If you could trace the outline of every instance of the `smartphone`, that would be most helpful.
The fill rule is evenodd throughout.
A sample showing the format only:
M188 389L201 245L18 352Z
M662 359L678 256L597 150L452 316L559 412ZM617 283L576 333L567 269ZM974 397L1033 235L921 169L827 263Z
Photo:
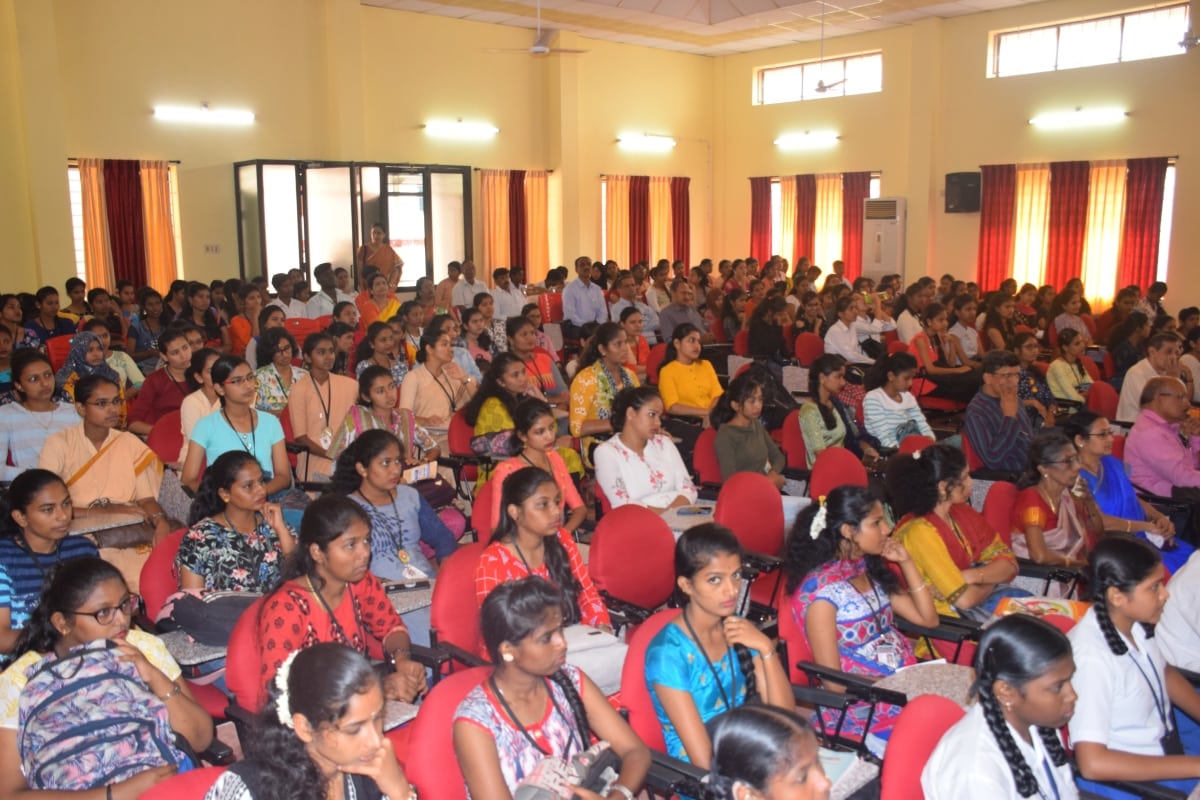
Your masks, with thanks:
M750 601L750 588L753 582L752 580L744 576L735 602L734 615L740 617L745 618L749 609Z

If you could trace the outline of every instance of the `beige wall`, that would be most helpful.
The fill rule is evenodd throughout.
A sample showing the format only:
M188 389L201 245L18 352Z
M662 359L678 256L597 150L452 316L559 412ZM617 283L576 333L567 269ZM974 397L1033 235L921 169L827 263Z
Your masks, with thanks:
M749 240L749 176L880 169L884 194L909 198L908 272L974 272L978 216L942 213L942 175L987 163L1157 155L1180 155L1171 299L1200 301L1200 281L1186 279L1187 258L1200 247L1200 230L1188 223L1200 214L1200 178L1193 167L1200 113L1200 55L1002 80L984 79L988 31L1128 6L1128 0L1058 0L834 40L826 52L884 51L884 90L881 94L763 107L750 104L752 73L756 66L817 57L816 43L722 58L703 58L561 34L559 45L590 50L583 56L542 59L485 52L489 48L525 48L533 38L529 30L365 7L355 0L0 0L0 111L19 122L0 129L0 236L20 274L5 285L28 290L43 282L59 283L74 271L63 165L68 156L179 159L184 261L188 278L208 279L237 273L237 238L231 163L250 158L358 159L554 170L551 257L557 262L600 251L599 176L604 173L686 175L692 178L692 258L743 255ZM1102 103L1125 103L1132 117L1117 131L1052 137L1032 131L1024 121L1037 109ZM258 122L250 129L204 129L161 125L149 115L155 102L196 103L254 108ZM431 141L419 126L434 115L493 121L502 131L491 143L470 145ZM771 142L781 131L836 127L844 137L836 149L816 154L781 154ZM630 155L615 148L621 130L669 133L680 142L669 155Z

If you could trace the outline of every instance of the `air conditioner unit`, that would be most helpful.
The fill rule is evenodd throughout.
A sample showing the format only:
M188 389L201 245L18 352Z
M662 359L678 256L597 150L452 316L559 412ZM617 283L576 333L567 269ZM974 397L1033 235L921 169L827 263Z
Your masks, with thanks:
M904 275L906 210L906 200L902 198L869 198L864 201L864 219L862 243L862 275L878 281L883 275L896 273Z

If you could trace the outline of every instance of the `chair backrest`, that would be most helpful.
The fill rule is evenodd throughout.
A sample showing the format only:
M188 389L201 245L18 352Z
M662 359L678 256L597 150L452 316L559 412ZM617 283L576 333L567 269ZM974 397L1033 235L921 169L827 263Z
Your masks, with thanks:
M462 546L441 564L432 596L430 612L431 628L438 641L449 642L471 653L478 654L483 650L479 621L479 606L476 601L475 584L475 571L482 553L486 546L486 542L476 542Z
M784 597L778 615L778 631L780 639L786 644L787 668L789 680L793 685L805 686L811 683L806 673L796 667L798 661L812 660L811 647L793 612L791 597Z
M613 597L647 609L656 609L668 600L675 587L673 562L676 539L669 527L658 514L638 505L628 504L604 513L594 530L589 550L588 571L597 589L606 592Z
M844 447L827 447L820 452L814 462L809 487L809 496L815 499L829 494L833 488L844 485L868 486L868 478L866 470L862 463L855 454Z
M414 784L421 795L440 800L465 800L465 782L453 745L453 716L458 706L469 692L484 681L490 673L491 667L476 667L460 671L443 679L429 691L411 725L411 735L405 761L406 777Z
M155 545L142 567L139 580L139 590L147 617L152 620L156 618L168 597L179 590L179 575L174 563L186 529L180 529L170 534Z
M286 443L291 443L295 441L295 436L289 409L286 406L278 416L284 439ZM287 456L294 475L298 467L298 454L288 451ZM298 480L300 476L296 476Z
M662 727L655 712L645 676L645 657L647 648L655 636L680 613L680 609L666 609L655 614L633 632L628 641L628 649L622 669L620 694L622 703L629 712L628 722L633 730L652 751L665 752L666 748Z
M1101 379L1100 369L1093 359L1085 355L1080 358L1080 362L1093 382L1100 381Z
M999 534L1006 544L1011 547L1013 530L1012 521L1012 512L1016 502L1018 490L1015 485L1007 481L995 481L989 487L983 503L982 514L989 525Z
M985 466L982 460L971 444L966 430L964 427L961 433L961 440L962 448L967 464L969 472L981 469Z
M52 338L47 341L46 348L47 355L51 363L52 368L55 372L65 365L70 349L73 336L65 335L60 335Z
M158 457L165 464L170 464L178 461L183 443L183 437L181 423L181 414L179 410L174 410L164 415L155 422L146 440L146 444Z
M1079 316L1087 328L1091 337L1094 341L1098 338L1097 333L1097 325L1094 316L1091 314L1081 313Z
M476 532L477 541L486 542L490 537L496 523L494 507L495 503L495 493L499 492L501 488L496 480L490 479L476 489L471 511L471 526Z
M560 323L564 320L563 303L563 299L561 293L551 292L545 292L537 296L537 303L542 315L544 323Z
M702 431L695 441L693 452L693 469L697 472L701 484L720 484L722 479L721 467L716 453L715 444L716 431L708 427Z
M719 492L713 516L715 522L728 528L733 532L745 550L776 557L782 553L784 540L784 520L780 493L766 476L753 472L737 472L726 481Z
M253 713L258 713L266 701L265 683L263 679L261 651L259 636L259 617L263 602L261 597L246 609L235 624L227 646L225 680L227 689L239 707Z
M746 357L750 356L749 347L749 330L738 330L734 337L733 344L733 351L735 355Z
M920 434L910 434L903 439L900 443L897 451L898 455L910 455L936 443L936 439Z
M657 384L660 370L666 355L667 345L666 343L661 342L651 347L649 352L646 365L647 381L652 384Z
M1116 390L1109 384L1103 381L1097 381L1092 384L1087 395L1087 408L1107 418L1114 423L1117 419L1117 411L1119 403L1119 396Z
M803 367L809 367L815 359L824 354L824 341L816 334L806 330L796 336L793 346L793 354Z
M471 446L471 440L474 435L474 428L466 421L465 409L459 409L451 417L448 429L448 443L450 455L474 455Z
M787 467L795 469L808 469L807 452L799 422L799 410L795 409L789 412L782 425L782 439L781 448L785 454Z
M920 781L921 773L943 735L964 716L965 712L957 703L939 695L927 694L911 699L898 716L890 738L881 771L881 800L919 800L924 797Z
M155 785L141 794L139 800L203 800L207 793L227 767L221 766L206 766L195 768L184 773L176 775Z
M1103 376L1105 380L1110 380L1115 374L1115 363L1110 350L1105 349L1103 356Z
M1048 371L1049 364L1046 362L1038 360L1033 362L1032 367L1038 371L1044 379Z

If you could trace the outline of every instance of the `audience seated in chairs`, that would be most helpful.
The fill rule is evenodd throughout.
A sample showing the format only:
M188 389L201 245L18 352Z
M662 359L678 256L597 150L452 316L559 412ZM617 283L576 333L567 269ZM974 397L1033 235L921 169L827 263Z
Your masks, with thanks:
M1028 467L1020 482L1021 490L1012 509L1012 550L1019 558L1027 558L1039 564L1054 565L1076 568L1086 563L1088 553L1105 533L1104 521L1099 508L1085 486L1078 486L1080 463L1076 446L1063 432L1053 430L1037 435L1031 444Z
M793 614L812 652L812 661L832 669L878 677L893 674L897 669L917 663L911 644L894 626L894 613L925 627L937 627L938 617L929 588L904 545L892 538L881 504L868 488L846 486L837 488L802 512L788 538L785 561L791 605L780 612ZM884 704L875 708L870 731L865 730L870 707L862 703L851 706L839 732L860 739L870 732L886 740L900 708ZM822 723L830 733L837 728L840 710L822 709ZM897 564L908 587L904 589L889 567ZM837 692L837 685L829 681L828 686Z
M1047 381L1037 363L1041 347L1034 333L1023 331L1016 334L1012 339L1010 349L1017 356L1020 370L1017 386L1018 397L1035 430L1053 426L1059 411L1056 400Z
M731 710L713 719L709 725L712 753L706 800L740 800L751 797L767 800L828 800L831 784L821 765L817 740L809 723L797 713L768 706L748 705Z
M386 430L398 438L403 448L402 458L406 466L413 466L424 460L436 460L442 451L437 442L424 427L416 422L411 410L397 407L398 399L397 386L391 372L379 365L371 365L359 373L357 403L351 406L335 431L333 441L328 450L329 458L336 460L353 441L368 430Z
M37 466L38 457L47 438L57 432L78 424L79 420L74 404L57 390L50 361L43 353L30 349L19 349L12 357L10 370L12 378L11 400L0 406L0 470L0 480L11 481L24 470Z
M1077 696L1072 686L1072 677L1078 678L1070 644L1064 634L1048 623L1031 616L1016 614L1001 618L984 633L975 656L976 679L972 689L975 701L961 720L945 732L921 773L921 786L927 800L958 800L966 787L983 798L1055 797L1061 800L1078 797L1073 772L1058 732L1071 720Z
M880 456L870 436L861 434L851 412L844 407L838 397L846 383L845 373L846 365L845 359L836 354L828 353L814 360L809 372L809 399L800 407L799 422L807 454L808 467L812 467L818 455L828 447L844 447L860 458L875 460Z
M908 347L916 356L924 377L934 385L931 395L964 403L968 403L980 386L979 373L970 365L957 337L949 332L949 311L941 304L931 303L922 315L922 331L914 336Z
M682 457L669 437L660 432L664 404L654 387L640 387L619 393L614 401L612 420L616 434L598 446L594 452L597 484L614 508L634 502L659 512L695 503L698 493Z
M1046 374L1046 381L1055 400L1059 403L1076 407L1081 406L1086 402L1086 396L1093 382L1093 378L1083 363L1086 357L1086 341L1075 331L1069 329L1059 334L1060 355L1050 365Z
M1146 345L1145 357L1129 368L1121 385L1117 413L1117 422L1128 424L1136 418L1142 405L1140 401L1142 392L1148 381L1156 377L1170 377L1179 379L1185 384L1186 398L1189 403L1193 395L1194 377L1180 365L1181 345L1178 337L1171 333L1159 333L1150 337Z
M918 367L915 357L907 352L895 352L879 360L867 374L865 385L868 390L863 402L864 423L867 433L876 438L885 450L896 450L907 436L918 435L935 438L933 431L910 390Z
M298 473L304 481L327 481L333 471L333 462L327 454L333 443L335 429L354 405L358 395L358 385L353 379L333 372L336 350L335 342L328 333L318 332L309 335L304 342L302 348L309 371L308 378L295 384L289 396L285 413L289 415L295 442L307 448L296 465Z
M982 369L983 386L971 401L965 413L964 433L986 468L1017 473L1024 471L1027 463L1029 445L1033 437L1033 426L1019 399L1018 390L1020 370L1018 357L1007 349L992 349L984 356Z

